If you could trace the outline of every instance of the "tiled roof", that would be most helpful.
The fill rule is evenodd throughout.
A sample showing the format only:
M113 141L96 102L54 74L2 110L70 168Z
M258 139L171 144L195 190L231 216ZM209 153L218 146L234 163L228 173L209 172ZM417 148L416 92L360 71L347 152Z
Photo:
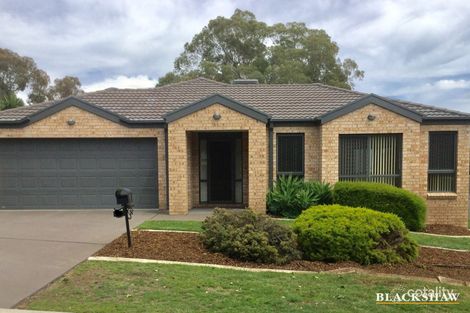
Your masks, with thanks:
M314 119L354 101L367 96L367 94L329 86L321 84L228 84L217 82L203 78L198 78L192 80L156 88L140 89L119 89L113 88L84 94L78 98L133 121L163 121L165 115L177 109L215 94L219 94L230 98L238 102L252 107L267 114L274 120L307 120ZM398 105L409 109L421 115L425 119L470 119L470 114L463 113L410 102L388 99ZM39 104L13 109L0 112L0 121L15 121L20 120L40 111L56 103L57 102L46 102Z

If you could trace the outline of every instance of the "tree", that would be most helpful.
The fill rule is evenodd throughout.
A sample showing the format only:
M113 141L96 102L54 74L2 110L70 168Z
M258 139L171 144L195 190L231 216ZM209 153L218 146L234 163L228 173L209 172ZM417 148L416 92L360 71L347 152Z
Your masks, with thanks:
M319 82L339 87L352 89L354 79L363 79L364 71L359 70L357 63L351 59L342 60L338 57L339 47L328 35L324 30L310 29L303 23L296 22L284 24L280 23L270 26L263 22L258 21L253 13L237 9L230 18L220 17L209 21L202 31L194 36L191 42L185 44L183 53L175 60L173 70L159 79L158 86L194 78L200 76L227 83L239 78L256 78L262 83L308 83Z
M81 82L77 77L69 76L62 77L64 78L54 80L54 85L48 88L47 96L49 100L55 100L63 98L70 96L74 96L78 95L83 94L83 90L81 88Z
M45 101L46 97L47 87L50 81L49 77L46 72L38 68L34 60L28 57L21 56L14 52L8 49L4 49L0 48L0 99L10 95L27 89L31 91L28 96L29 102L34 103Z
M8 49L4 49L0 48L0 102L10 104L5 107L0 109L10 108L15 107L15 103L20 100L22 105L24 105L23 101L16 96L17 92L28 90L28 103L39 103L48 100L55 100L69 96L82 94L83 90L80 89L81 85L80 81L77 77L69 76L54 80L54 85L49 86L50 80L49 75L44 71L38 68L36 64L32 58L21 56L14 52Z
M3 110L24 106L24 103L22 99L17 97L14 93L10 93L3 96L4 97L0 99L0 111Z

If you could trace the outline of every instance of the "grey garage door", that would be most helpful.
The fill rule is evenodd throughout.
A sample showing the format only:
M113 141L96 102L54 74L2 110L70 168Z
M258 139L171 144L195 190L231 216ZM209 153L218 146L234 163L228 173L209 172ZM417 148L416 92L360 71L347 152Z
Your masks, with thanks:
M137 208L157 208L157 139L0 139L0 209L44 209L93 208L115 208L114 190L118 187L129 187L133 190L135 203Z

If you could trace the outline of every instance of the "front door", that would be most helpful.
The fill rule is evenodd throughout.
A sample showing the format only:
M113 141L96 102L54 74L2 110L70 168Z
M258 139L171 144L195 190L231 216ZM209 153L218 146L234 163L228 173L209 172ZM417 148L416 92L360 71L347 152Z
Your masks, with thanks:
M200 203L222 204L227 203L242 203L242 145L240 133L201 133L199 146L200 148L200 162L199 167L200 173Z
M209 201L218 203L227 202L233 202L233 140L208 140L208 152L209 196Z

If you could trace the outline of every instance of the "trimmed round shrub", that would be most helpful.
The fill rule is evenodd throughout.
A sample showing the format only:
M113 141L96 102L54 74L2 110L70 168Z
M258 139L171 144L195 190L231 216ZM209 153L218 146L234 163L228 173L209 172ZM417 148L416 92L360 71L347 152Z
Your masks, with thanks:
M305 259L315 261L326 261L330 262L345 261L354 261L362 264L385 263L397 263L413 261L418 256L418 245L408 237L408 231L402 221L395 214L383 213L364 208L354 208L337 205L325 205L310 208L306 210L295 220L293 228L297 235L299 247Z
M331 204L333 199L331 184L314 181L305 182L302 178L290 176L280 176L269 191L267 195L267 206L269 214L290 218L295 218L304 210L314 205L323 204Z
M260 263L272 263L283 264L300 257L300 253L297 249L297 243L295 234L290 227L282 225L268 217L256 214L248 209L239 211L237 210L216 209L211 217L206 218L202 225L203 230L200 235L203 244L209 251L221 253L235 259Z
M380 212L393 213L400 217L408 229L414 231L418 231L424 229L425 225L426 207L425 201L419 196L409 191L393 186L385 184L365 182L338 182L334 187L333 195L334 199L334 203L354 207L363 207L372 209Z

